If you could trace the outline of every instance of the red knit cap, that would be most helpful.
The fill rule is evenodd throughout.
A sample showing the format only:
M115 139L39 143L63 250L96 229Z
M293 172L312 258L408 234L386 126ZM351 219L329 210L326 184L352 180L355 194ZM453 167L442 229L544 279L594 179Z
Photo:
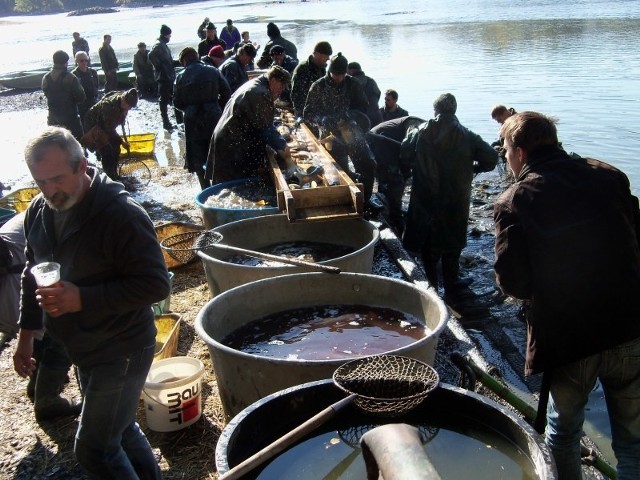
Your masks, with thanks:
M208 55L210 57L224 58L225 56L224 50L221 45L216 45L209 50Z

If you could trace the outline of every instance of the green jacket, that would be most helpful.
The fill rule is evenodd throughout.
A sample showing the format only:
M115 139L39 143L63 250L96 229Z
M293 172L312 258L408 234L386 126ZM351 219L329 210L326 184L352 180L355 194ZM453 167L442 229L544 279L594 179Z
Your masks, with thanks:
M498 153L478 135L461 125L454 114L440 114L436 118L424 123L404 140L401 147L401 155L413 163L413 180L406 229L403 240L409 250L419 251L428 239L430 249L435 252L459 251L466 245L467 227L470 206L471 188L474 173L490 171L497 165Z

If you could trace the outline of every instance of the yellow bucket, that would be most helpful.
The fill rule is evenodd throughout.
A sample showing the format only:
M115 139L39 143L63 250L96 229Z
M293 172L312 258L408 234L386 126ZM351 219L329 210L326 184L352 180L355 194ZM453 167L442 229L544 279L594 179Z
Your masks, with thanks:
M173 357L177 352L178 341L181 321L181 316L177 314L164 314L155 317L155 324L157 329L156 340L156 345L154 357L154 362L158 360Z
M37 187L28 187L13 191L5 196L0 198L0 207L16 211L18 213L25 211L29 205L32 199L40 193L40 189Z
M144 133L140 134L133 134L126 136L130 147L129 155L134 156L150 156L154 155L156 134L154 133ZM121 144L121 149L120 151L121 155L127 155L127 151Z

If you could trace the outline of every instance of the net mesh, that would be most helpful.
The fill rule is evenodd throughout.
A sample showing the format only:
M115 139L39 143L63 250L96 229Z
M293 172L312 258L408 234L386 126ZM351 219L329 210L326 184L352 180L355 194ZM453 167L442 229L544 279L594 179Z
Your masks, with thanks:
M180 233L166 238L160 242L162 248L175 260L181 263L186 264L193 260L197 254L196 252L203 249L220 242L223 236L220 233L209 230L203 232L197 231Z
M440 378L434 368L424 363L411 358L393 355L377 355L361 358L344 364L334 371L333 379L336 385L347 393L355 395L354 403L361 409L369 413L382 416L400 416L418 406L438 384Z

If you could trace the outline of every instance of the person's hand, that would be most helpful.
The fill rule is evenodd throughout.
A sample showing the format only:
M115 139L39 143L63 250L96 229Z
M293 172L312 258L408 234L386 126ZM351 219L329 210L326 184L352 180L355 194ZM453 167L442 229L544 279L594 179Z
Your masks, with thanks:
M32 358L33 354L33 336L31 331L21 330L20 332L17 346L13 356L14 369L18 375L25 378L34 374L36 367L36 362L34 358Z
M79 288L71 282L61 281L50 287L44 287L36 289L36 299L40 307L51 317L55 318L65 314L81 311L82 306Z

